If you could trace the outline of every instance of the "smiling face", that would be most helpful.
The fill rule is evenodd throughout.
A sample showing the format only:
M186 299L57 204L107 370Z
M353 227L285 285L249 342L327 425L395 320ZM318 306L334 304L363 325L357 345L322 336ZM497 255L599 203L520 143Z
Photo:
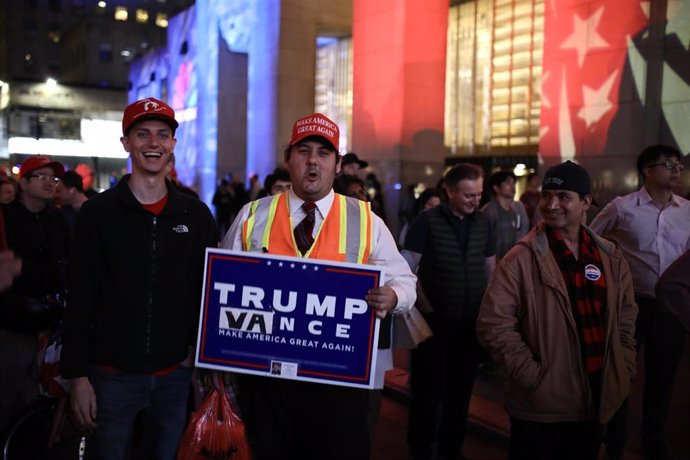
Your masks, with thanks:
M578 230L586 212L590 207L592 200L591 196L587 195L582 199L577 192L562 190L542 190L539 206L545 223L554 229L569 232Z
M445 186L448 196L448 204L454 212L461 215L472 214L478 207L481 199L483 186L483 178L480 177L474 180L466 179L461 180L453 187Z
M332 188L334 177L339 172L340 166L337 153L332 147L325 142L321 142L313 138L308 138L291 147L286 154L285 166L290 173L292 188L297 196L303 200L315 202L326 196Z
M132 162L132 175L158 175L165 176L169 159L173 153L176 141L169 125L159 120L149 119L135 124L126 136L120 138L125 151L129 152Z

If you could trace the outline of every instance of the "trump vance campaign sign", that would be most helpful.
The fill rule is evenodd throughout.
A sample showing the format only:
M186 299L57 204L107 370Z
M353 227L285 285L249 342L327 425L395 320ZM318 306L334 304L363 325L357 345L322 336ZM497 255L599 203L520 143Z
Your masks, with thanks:
M347 263L208 248L206 254L205 272L197 348L196 365L204 368L363 388L373 388L379 325L379 320L364 299L367 291L382 284L383 272L380 267Z

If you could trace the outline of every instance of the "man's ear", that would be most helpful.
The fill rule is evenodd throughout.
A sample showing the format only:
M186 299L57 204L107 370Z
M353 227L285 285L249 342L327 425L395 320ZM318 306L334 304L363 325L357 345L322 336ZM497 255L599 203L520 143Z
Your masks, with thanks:
M582 200L583 202L583 210L586 211L591 207L593 199L591 195L585 195L584 199Z
M129 153L129 147L128 138L124 136L123 136L121 137L120 138L121 144L122 144L125 151Z

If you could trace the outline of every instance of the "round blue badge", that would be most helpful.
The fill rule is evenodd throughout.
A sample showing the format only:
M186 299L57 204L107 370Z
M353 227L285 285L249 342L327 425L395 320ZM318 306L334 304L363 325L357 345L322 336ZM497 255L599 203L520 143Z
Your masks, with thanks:
M588 280L592 281L596 281L600 279L601 275L601 272L599 268L592 264L587 264L589 265L586 265L584 270L585 272L585 276Z

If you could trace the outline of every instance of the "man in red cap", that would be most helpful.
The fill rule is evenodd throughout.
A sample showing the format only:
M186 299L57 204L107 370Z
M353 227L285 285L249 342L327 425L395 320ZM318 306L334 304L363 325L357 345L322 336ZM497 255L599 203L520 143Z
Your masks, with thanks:
M36 155L25 160L21 166L19 184L21 192L19 198L2 207L6 230L7 246L22 262L21 272L10 289L2 294L0 324L0 425L5 425L14 411L29 403L38 396L38 388L34 380L31 364L34 360L37 347L37 332L50 329L59 315L58 298L65 290L63 279L64 260L67 253L67 231L60 213L52 204L60 178L64 172L63 165L42 155Z
M284 153L284 164L290 175L291 188L282 193L257 200L244 206L223 241L222 248L385 266L384 285L369 291L365 299L382 321L376 372L376 388L382 388L384 371L393 366L390 348L390 313L406 312L414 302L416 279L399 253L394 240L383 221L372 212L369 203L348 197L341 199L333 192L333 181L340 168L338 125L322 114L316 113L295 121L289 145ZM297 457L364 459L369 457L369 394L367 390L283 379L242 375L240 379L242 414L249 414L248 427L256 439L256 448L259 459L276 459ZM347 247L339 248L339 239L331 236L340 234L347 220ZM371 250L360 253L358 249L362 243ZM269 223L269 208L275 210ZM268 239L263 238L265 229Z
M147 98L130 104L124 111L121 142L131 159L132 173L124 176L116 186L89 199L81 207L75 231L75 245L71 260L70 295L66 316L62 359L63 377L71 380L71 406L80 425L95 429L91 451L94 457L102 460L127 458L131 445L133 423L138 413L143 413L145 458L174 459L186 418L186 404L192 373L192 359L202 282L205 248L217 245L216 230L212 215L204 203L181 193L165 177L176 142L174 135L178 124L170 107L159 99Z

